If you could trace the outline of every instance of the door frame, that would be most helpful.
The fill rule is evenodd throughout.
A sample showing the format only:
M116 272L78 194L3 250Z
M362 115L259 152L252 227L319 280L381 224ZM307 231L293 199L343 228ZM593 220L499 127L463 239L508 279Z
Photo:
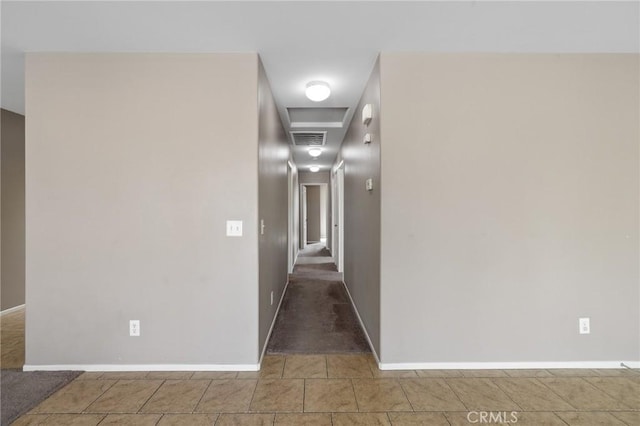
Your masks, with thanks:
M332 211L332 246L331 250L339 272L343 272L344 266L344 161L342 161L332 170L331 177L332 184L331 187Z

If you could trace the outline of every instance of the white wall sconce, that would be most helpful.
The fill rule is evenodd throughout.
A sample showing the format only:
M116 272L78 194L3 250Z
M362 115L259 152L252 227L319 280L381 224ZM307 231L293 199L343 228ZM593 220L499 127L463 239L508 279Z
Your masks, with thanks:
M372 118L372 105L370 104L365 104L362 110L362 123L367 126L370 122Z

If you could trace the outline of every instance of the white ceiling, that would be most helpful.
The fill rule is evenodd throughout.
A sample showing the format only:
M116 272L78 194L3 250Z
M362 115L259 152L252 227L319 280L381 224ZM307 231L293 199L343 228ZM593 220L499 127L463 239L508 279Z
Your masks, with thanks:
M382 51L462 52L640 52L640 5L638 1L616 2L491 2L487 1L411 2L383 1L363 2L274 2L268 1L198 2L48 1L40 2L3 0L1 4L2 107L24 114L24 51L94 52L259 52L266 69L284 125L289 127L286 107L350 107L346 123L351 119L378 53ZM304 86L309 80L327 80L332 86L332 96L324 102L314 103L304 98ZM328 129L327 149L318 162L326 169L331 165L344 135L346 127L342 129ZM313 163L303 148L295 148L294 159L300 168Z

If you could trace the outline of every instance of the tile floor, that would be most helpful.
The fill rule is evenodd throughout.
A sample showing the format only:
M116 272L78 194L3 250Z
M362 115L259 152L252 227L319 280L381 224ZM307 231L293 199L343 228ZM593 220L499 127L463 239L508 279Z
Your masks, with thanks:
M261 372L152 372L110 373L86 372L16 421L14 425L262 425L367 425L461 425L480 424L481 416L519 425L640 425L640 372L634 370L462 370L379 371L371 355L291 355L265 357ZM6 360L14 360L20 354L17 344L7 346ZM16 336L7 328L6 336ZM3 327L3 366L5 360Z

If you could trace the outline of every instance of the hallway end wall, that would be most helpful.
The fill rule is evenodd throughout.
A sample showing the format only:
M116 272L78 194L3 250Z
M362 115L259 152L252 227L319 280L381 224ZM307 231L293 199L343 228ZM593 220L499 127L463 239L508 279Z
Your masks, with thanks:
M344 160L344 225L344 244L344 279L375 351L380 355L380 264L381 240L380 236L381 194L380 153L381 146L380 129L381 106L380 101L380 74L379 61L376 62L346 134L337 159L336 166ZM363 124L361 118L362 109L367 104L371 104L373 109L373 118L367 126ZM372 142L368 144L362 143L365 133L372 134ZM365 185L367 179L373 179L373 191L368 191Z
M1 209L1 279L0 295L1 305L0 310L4 310L25 304L25 158L25 116L2 109L1 114Z
M332 209L331 198L329 194L328 188L330 188L331 182L330 171L311 172L299 171L299 185L308 184L326 184L326 189L321 189L321 197L326 197L323 203L321 198L322 207L321 205L321 219L324 223L324 228L326 232L326 245L330 250L332 246L332 234L331 230L332 224ZM297 199L299 200L299 195Z
M260 233L260 224L258 222L259 256L259 345L261 349L265 346L270 327L274 319L278 305L287 281L288 251L288 161L290 157L290 145L280 119L272 92L263 65L259 60L258 97L258 155L258 183L259 189L258 204L259 220L264 221L264 234ZM273 304L270 300L273 291Z
M620 361L640 361L639 274L639 170L640 62L637 54L432 54L382 53L381 58L384 145L382 163L383 184L382 193L382 364L393 364L499 362L537 363L608 361L617 368ZM578 318L591 318L591 335L578 334Z

